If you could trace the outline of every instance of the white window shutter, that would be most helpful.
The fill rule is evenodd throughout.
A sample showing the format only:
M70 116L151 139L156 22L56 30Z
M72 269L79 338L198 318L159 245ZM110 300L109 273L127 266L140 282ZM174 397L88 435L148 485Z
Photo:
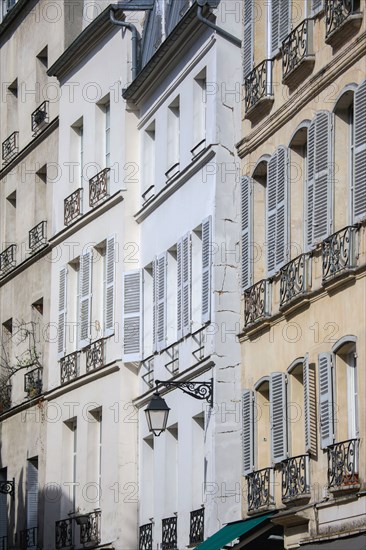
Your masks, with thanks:
M254 62L254 39L254 0L245 0L244 5L244 29L243 52L243 72L244 78L250 73L253 68Z
M67 308L67 268L65 267L60 270L59 279L59 296L58 319L58 358L62 358L66 352L66 330Z
M288 199L287 195L288 181L288 150L281 146L277 151L277 174L276 197L276 255L275 262L277 271L287 260L288 238Z
M105 270L105 288L104 311L104 336L111 336L114 332L114 298L115 276L115 236L111 236L107 238L106 247Z
M210 216L202 221L202 325L211 321L211 311L212 267L212 218Z
M331 233L332 217L332 198L331 194L332 188L332 114L326 111L318 111L315 116L315 172L314 205L314 240L319 241L324 239Z
M141 360L143 351L143 270L137 269L123 273L123 353L123 358L125 362L135 362Z
M247 177L243 177L241 183L241 281L243 290L252 285L253 270L252 267L252 199L252 191L253 187L251 178Z
M27 530L38 526L38 465L29 460L28 459L27 468Z
M190 232L183 237L182 242L182 263L183 267L182 272L182 305L183 327L183 337L191 333L191 237Z
M182 287L182 239L180 239L177 244L177 339L180 340L183 336L183 329L182 308L182 294L183 296Z
M354 185L353 208L353 222L358 222L366 217L366 130L366 79L359 86L355 93L354 102L354 131L355 135L354 144L355 148L354 155Z
M304 413L305 435L305 452L312 451L311 438L311 400L310 381L309 362L309 358L308 354L306 354L303 361L303 379L304 401Z
M280 12L280 0L272 0L271 5L271 55L274 56L278 49L279 41L279 34Z
M279 47L283 46L282 45L282 41L289 35L291 28L291 0L280 0L280 4L279 27Z
M158 281L157 264L156 259L152 262L153 284L153 351L156 352L157 350L157 287Z
M80 318L79 347L82 348L88 346L90 342L91 330L91 316L92 294L92 263L93 257L91 252L88 252L80 256L80 284L79 297L80 303L79 310Z
M266 218L267 220L266 232L267 250L267 272L268 276L275 272L276 262L275 264L276 258L275 248L276 242L276 227L277 205L276 197L277 167L277 157L275 153L271 158L268 164L267 185L267 202L266 206L267 214Z
M306 250L309 251L312 247L314 239L314 197L315 175L315 119L309 126L308 132L307 153L307 167L306 200L305 240L306 244Z
M276 464L286 459L287 457L287 408L286 385L286 376L284 373L276 372L270 374L270 409L271 431L271 446L272 462Z
M319 379L319 393L320 415L320 424L321 446L322 450L326 448L334 442L334 422L333 385L332 362L332 357L330 353L320 353L318 357Z
M254 468L254 394L252 390L244 389L242 397L242 445L243 467L243 475L245 476L253 472Z
M155 269L155 281L156 285L155 290L156 314L156 343L157 351L160 351L166 347L167 317L166 313L167 307L167 263L167 253L165 252L157 257Z

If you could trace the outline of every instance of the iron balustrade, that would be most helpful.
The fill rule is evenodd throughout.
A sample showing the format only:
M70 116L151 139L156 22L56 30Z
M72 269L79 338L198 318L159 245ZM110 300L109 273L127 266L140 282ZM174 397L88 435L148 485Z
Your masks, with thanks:
M18 142L19 138L19 132L15 130L2 144L2 158L4 162L5 163L9 162L18 152L19 150L19 146Z
M147 371L142 376L143 381L151 388L155 387L154 386L154 356L151 356L147 358L142 362L142 367Z
M92 208L99 203L103 199L109 197L109 176L110 168L105 168L89 180L89 204Z
M152 550L153 548L152 544L153 546L152 531L153 525L152 523L148 523L139 527L139 550Z
M42 391L42 371L43 371L42 367L37 367L24 375L24 390L28 395L30 397L34 397L39 395Z
M67 548L72 548L73 544L73 520L70 518L61 520L55 522L55 546L57 550Z
M8 536L4 536L0 537L0 550L8 550L7 537Z
M31 528L20 531L20 539L21 549L24 550L30 549L37 548L38 531L38 527L35 527Z
M0 388L0 414L4 412L10 408L11 406L11 390L12 388L10 384L6 385L5 385Z
M356 12L356 4L355 0L325 0L325 16L326 34L326 38L327 38L340 28L344 22L348 19L348 17Z
M250 473L247 477L248 490L247 497L248 511L255 511L261 508L269 507L274 504L273 483L273 468L266 468Z
M309 268L310 254L301 254L301 255L287 263L280 271L280 307L288 303L298 296L302 295L308 290L309 282Z
M45 101L31 114L31 128L33 133L33 137L36 137L40 132L49 122L49 101Z
M204 507L190 512L190 544L196 544L204 541Z
M356 250L358 226L348 226L326 238L322 243L322 256L323 282L327 281L336 275L347 270L354 268L357 264L357 255Z
M282 462L282 501L286 502L299 497L309 496L310 491L309 476L309 455L300 455L298 456L289 458Z
M90 344L85 350L86 352L86 371L87 373L98 368L103 367L104 363L104 339L100 339Z
M244 325L247 326L269 315L269 280L261 280L246 290L244 292Z
M247 112L251 109L262 99L273 95L272 88L272 60L267 59L255 67L247 76L244 81L245 97L245 111Z
M336 443L328 447L328 488L339 488L347 486L358 485L359 481L358 467L359 439L352 439Z
M100 528L101 516L101 511L95 511L90 513L88 518L88 522L80 526L80 544L94 543L99 544L101 541L101 532Z
M297 68L298 68L303 61L313 54L312 47L312 28L313 23L312 19L305 19L290 33L282 43L282 75L284 80Z
M2 277L9 273L13 269L16 267L16 245L12 244L3 251L0 255L0 277Z
M46 232L46 228L47 224L46 221L42 221L29 231L29 246L30 250L34 253L42 247L47 244Z
M162 541L161 550L177 550L177 517L173 516L168 518L162 519Z
M74 192L66 198L64 200L64 224L67 225L79 217L82 213L82 188L79 188Z
M76 379L79 375L79 352L74 352L60 359L60 376L61 384L64 384L72 380Z
M15 479L13 478L12 480L0 481L0 494L7 494L11 496L14 496L15 488Z

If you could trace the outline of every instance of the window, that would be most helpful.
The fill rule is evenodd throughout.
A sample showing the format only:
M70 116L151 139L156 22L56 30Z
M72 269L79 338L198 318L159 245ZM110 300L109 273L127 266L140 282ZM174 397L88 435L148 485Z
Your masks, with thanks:
M179 240L177 244L177 328L177 340L191 333L192 299L192 251L191 234L187 233L184 237Z
M64 443L62 447L63 459L62 461L63 465L63 476L64 486L68 488L68 494L66 497L66 505L71 512L76 511L76 498L77 476L77 420L75 417L64 422L64 435L63 433Z
M27 461L27 492L26 496L27 506L27 529L33 529L38 527L38 458L34 458Z
M166 467L165 472L165 493L164 506L165 514L172 516L174 512L176 512L178 508L178 425L175 424L166 429L166 437L165 460Z
M142 440L141 444L142 448L141 459L141 464L143 464L143 468L140 468L140 483L144 497L140 502L140 512L142 520L141 524L149 522L150 518L154 516L154 448L154 435L150 435Z
M167 346L177 341L177 246L174 246L168 250L167 255L167 308L166 312L167 316Z
M79 185L79 187L83 187L83 178L84 156L84 135L83 116L78 121L73 124L71 128L72 129L71 136L71 158L73 162L73 170L70 175L71 183L75 183Z
M254 0L245 0L244 5L244 29L243 52L243 73L244 79L250 73L253 68L254 64Z
M97 408L99 409L90 410L90 419L88 425L88 471L89 479L94 480L97 486L97 494L96 496L97 504L99 507L102 493L102 439L103 435L102 422L102 408Z
M125 362L133 362L140 361L142 357L143 343L143 322L142 307L144 302L143 295L143 270L131 270L123 273L123 356Z
M202 489L204 485L204 467L205 463L204 440L205 431L204 430L204 413L202 412L192 418L192 490L192 509L198 509L202 504Z
M270 415L271 437L271 460L273 464L278 464L287 458L288 446L287 413L287 401L286 374L279 372L275 372L270 375L269 395L270 397Z
M167 253L165 252L158 256L153 264L153 322L154 328L153 335L154 351L162 351L166 346L167 306ZM179 248L177 253L178 271L179 269Z
M358 426L358 406L357 373L357 363L356 346L355 341L345 339L341 343L340 347L336 347L334 358L334 380L335 404L336 408L335 413L336 420L335 425L335 435L337 441L343 441L357 438L359 433Z
M302 253L306 251L306 236L305 232L306 224L303 220L306 219L307 214L306 209L306 194L307 176L306 172L307 164L307 145L309 121L303 121L292 136L289 146L289 156L290 160L289 167L289 181L291 186L289 199L290 207L290 212L298 212L303 213L303 216L292 216L290 220L290 233L291 237L289 253L289 259L294 259Z
M271 0L271 10L270 14L271 18L269 31L268 35L271 47L271 53L269 57L273 57L279 52L282 45L282 41L287 37L290 32L291 26L291 0Z
M16 219L17 197L17 192L14 190L11 194L7 196L7 200L5 205L6 211L5 237L5 242L10 244L16 242Z
M154 194L155 178L155 120L148 125L148 126L143 133L143 196L144 202L148 200Z
M167 169L166 176L168 180L181 171L179 163L180 159L180 100L179 96L168 106L167 125Z
M6 493L0 493L0 540L1 542L3 537L7 537L8 518L7 507L7 498L8 498ZM7 468L0 468L0 482L4 482L7 481Z
M110 104L111 103L107 102L104 108L105 116L105 166L106 168L110 168L111 164L110 155L110 131L111 133L110 124Z
M206 147L206 107L207 103L206 76L206 67L194 78L193 101L193 145L192 154L193 158L201 152Z

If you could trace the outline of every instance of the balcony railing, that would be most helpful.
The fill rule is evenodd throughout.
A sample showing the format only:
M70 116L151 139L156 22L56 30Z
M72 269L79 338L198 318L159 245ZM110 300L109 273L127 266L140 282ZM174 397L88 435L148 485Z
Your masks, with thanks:
M139 527L139 550L152 550L152 546L153 542L152 533L153 524L152 523L148 523Z
M326 40L330 38L336 31L340 29L349 18L357 13L360 14L357 10L359 3L354 0L325 0L325 14L326 36Z
M271 99L273 94L272 89L272 60L265 60L255 67L247 76L244 81L245 97L245 111L248 112L257 104L262 100L266 98Z
M10 384L6 385L3 385L0 389L0 415L11 407L11 390L12 388Z
M244 291L244 323L245 327L254 323L268 316L269 314L269 280L262 280Z
M64 224L67 225L79 217L82 213L82 188L79 188L74 192L66 198L64 200Z
M76 379L79 375L79 355L78 351L68 355L60 359L60 379L62 385L72 380Z
M191 511L190 516L190 545L196 544L204 541L204 509L203 507L195 511Z
M37 251L42 247L47 244L46 232L46 228L47 224L46 221L42 221L29 231L29 248L31 251L33 253Z
M12 244L3 251L0 255L0 277L3 277L16 267L16 245Z
M8 536L4 536L0 537L0 550L8 550L7 537Z
M73 520L70 518L58 521L56 521L55 526L55 544L56 550L67 548L72 548L73 544Z
M179 371L179 347L176 343L165 350L166 356L167 356L167 360L165 363L165 368L172 374L173 374Z
M310 256L307 254L302 254L288 263L280 269L280 307L285 305L292 301L296 297L300 296L306 292L310 286L310 271L309 266Z
M109 195L109 176L110 168L105 168L89 180L89 204L92 208L99 203L103 199L107 198Z
M0 481L0 494L5 494L9 495L14 496L15 488L15 480L13 477L13 480Z
M103 367L104 363L104 339L99 339L89 345L86 349L86 371L87 373L98 368Z
M80 526L80 543L85 544L92 543L99 544L101 540L101 528L100 524L101 520L101 511L96 511L89 514L88 522L85 524Z
M301 456L292 457L282 462L282 501L285 502L304 497L309 496L310 491L309 476L309 459L308 455L299 455Z
M142 375L142 378L147 385L151 388L155 387L154 386L154 355L147 358L142 362L142 366L146 372Z
M177 516L172 517L166 518L162 520L162 541L161 550L177 550Z
M314 61L313 52L313 19L305 19L292 31L282 43L282 71L283 81L286 82L290 76L297 69L306 61Z
M45 101L31 114L31 126L33 137L36 137L44 128L49 122L49 101Z
M35 527L31 528L20 531L20 540L21 550L33 549L36 550L37 546L38 532L38 527Z
M19 149L18 139L19 137L19 132L15 130L2 144L2 159L5 165L5 163L7 163L18 153Z
M255 511L262 508L266 508L274 504L274 499L273 468L265 468L247 475L248 490L247 499L248 511Z
M328 447L328 487L333 489L342 488L352 488L352 486L359 484L358 464L359 444L358 439L352 439L337 443Z
M43 371L42 367L38 367L24 375L24 390L28 395L29 399L37 396L42 392L42 371Z
M358 226L348 226L328 237L322 243L322 253L323 283L329 280L333 277L343 272L356 267L357 263L357 236Z

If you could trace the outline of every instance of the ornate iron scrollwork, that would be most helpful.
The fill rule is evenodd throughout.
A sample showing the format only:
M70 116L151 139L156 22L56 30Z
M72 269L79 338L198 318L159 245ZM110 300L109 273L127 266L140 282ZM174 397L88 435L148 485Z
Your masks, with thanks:
M24 375L24 390L28 395L30 397L34 397L39 395L42 391L42 377L43 371L42 367L38 367Z
M73 544L73 520L70 518L58 521L56 521L55 536L55 544L57 550L65 548L71 548Z
M190 512L190 544L196 544L204 541L204 509L203 507L199 509Z
M323 278L323 282L328 280L339 273L356 266L356 233L358 229L358 226L348 226L328 237L322 243L322 256Z
M79 355L77 351L73 353L68 355L61 359L60 360L60 372L61 384L65 384L65 383L77 378L79 374L79 364L78 357Z
M248 511L254 511L260 508L269 506L274 503L273 488L273 468L265 468L247 475L248 492L247 497Z
M156 380L155 383L156 385L160 384L163 385L169 389L172 388L177 388L181 390L185 393L197 399L202 400L206 400L213 407L213 379L209 382L199 382L189 381L185 382L165 381Z
M9 162L18 152L19 149L18 144L18 140L19 132L15 130L2 144L2 158L4 162L5 163Z
M264 97L272 96L272 60L265 60L255 67L246 77L244 81L245 97L245 111L247 112L257 104Z
M310 491L309 478L309 459L308 455L300 455L300 456L289 458L282 463L282 500L285 501L293 499L302 496L309 495Z
M42 221L29 231L29 247L32 252L36 252L39 248L45 245L47 241L46 238L46 221Z
M163 519L162 522L162 544L161 546L162 550L177 550L177 516L172 517Z
M140 526L139 531L139 550L152 550L153 539L152 538L152 532L153 524L149 523L144 525Z
M98 204L101 200L109 196L108 190L109 176L110 168L105 168L89 180L89 205L92 207Z
M313 21L309 19L305 19L289 34L282 44L282 73L284 79L295 69L299 66L304 59L309 56L309 27Z
M86 349L86 372L89 372L98 368L102 367L104 364L104 339L99 339L89 345Z
M325 0L325 10L326 38L338 29L340 28L343 23L349 16L355 12L354 0Z
M100 527L101 511L96 511L89 514L88 522L80 526L80 543L82 544L91 543L95 543L99 544L101 539L100 532Z
M351 486L359 483L358 466L358 439L345 440L347 441L340 442L328 447L328 484L329 488L337 488L345 486Z
M268 301L269 280L262 280L244 291L244 322L245 326L248 326L269 314Z
M13 496L14 496L15 486L15 481L13 477L13 480L0 481L0 493L3 494L7 494Z
M286 304L296 297L304 293L307 289L307 270L309 259L309 255L305 254L302 254L284 266L280 271L280 307Z
M82 214L82 188L79 188L74 192L66 198L64 200L64 223L66 226Z
M0 255L0 276L3 277L13 269L16 267L16 245L12 244L3 251Z

